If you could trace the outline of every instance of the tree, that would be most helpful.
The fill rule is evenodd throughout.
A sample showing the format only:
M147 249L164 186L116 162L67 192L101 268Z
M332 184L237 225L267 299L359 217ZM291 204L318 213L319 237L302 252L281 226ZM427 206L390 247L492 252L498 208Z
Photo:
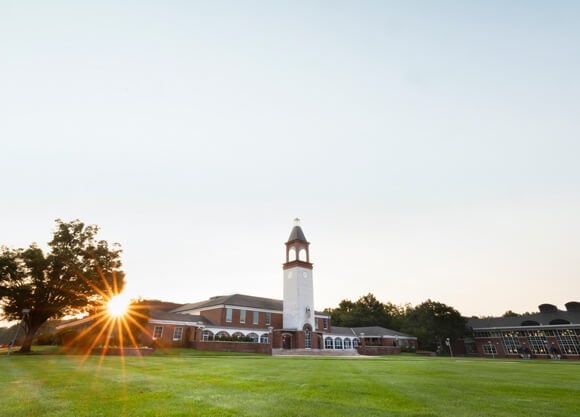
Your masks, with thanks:
M96 240L98 226L86 225L78 220L66 223L58 219L52 241L48 242L49 251L45 254L35 243L24 249L12 249L5 247L0 248L0 300L3 311L3 318L10 320L23 320L25 337L20 352L30 352L32 341L42 324L51 319L78 314L99 308L109 299L122 291L125 283L120 256L122 251L119 244L109 245L105 240Z
M375 326L379 326L397 330L400 328L404 314L404 309L390 303L384 304L378 301L372 293L361 297L355 302L348 300L342 300L337 308L324 310L331 315L332 323L337 326L354 327Z
M512 311L513 310L508 310L501 316L504 317L518 317L519 315L519 314Z
M467 321L458 311L447 305L429 299L413 308L408 308L404 327L403 325L403 331L417 337L421 348L428 349L435 351L441 346L446 338L453 340L463 337L467 332Z

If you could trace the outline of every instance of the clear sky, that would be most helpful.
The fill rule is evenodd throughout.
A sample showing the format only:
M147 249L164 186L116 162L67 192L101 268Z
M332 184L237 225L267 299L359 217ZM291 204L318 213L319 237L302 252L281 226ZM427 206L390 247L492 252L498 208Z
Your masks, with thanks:
M56 218L100 225L102 238L122 244L129 291L139 296L186 303L229 292L281 298L284 245L297 216L311 245L317 309L337 306L342 299L355 299L371 291L383 302L417 304L429 298L451 305L467 316L531 311L544 301L560 306L580 297L580 2L574 1L137 1L0 1L0 244L16 247L50 241Z

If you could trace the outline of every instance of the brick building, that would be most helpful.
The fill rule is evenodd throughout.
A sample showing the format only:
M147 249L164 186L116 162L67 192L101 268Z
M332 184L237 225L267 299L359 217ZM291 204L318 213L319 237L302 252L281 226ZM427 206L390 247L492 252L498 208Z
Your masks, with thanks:
M310 260L309 244L297 220L286 243L286 261L283 265L283 300L258 297L240 294L212 297L207 300L182 305L169 310L160 306L150 306L150 317L143 343L150 345L180 346L206 350L248 351L281 354L288 352L297 353L337 353L346 354L359 352L369 354L399 353L402 349L415 351L418 339L409 335L378 327L352 328L332 328L330 315L314 310L313 275L313 266Z
M510 317L482 318L483 319L471 318L468 323L473 330L473 339L466 341L466 352L486 357L576 359L580 359L580 302L570 302L565 304L566 310L559 310L556 306L549 304L543 304L539 306L539 313Z

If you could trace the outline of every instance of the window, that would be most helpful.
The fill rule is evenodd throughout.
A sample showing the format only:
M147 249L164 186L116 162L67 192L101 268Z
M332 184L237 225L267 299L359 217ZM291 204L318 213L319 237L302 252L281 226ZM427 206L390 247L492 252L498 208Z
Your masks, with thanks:
M351 340L349 338L345 338L344 341L344 349L351 349Z
M325 349L333 349L333 341L331 337L326 337L325 340Z
M357 348L359 345L359 340L358 338L354 338L352 342L353 346L353 348Z
M259 341L259 336L255 333L250 333L246 336L254 343L258 343Z
M258 324L259 322L259 312L257 311L253 311L253 324Z
M265 323L266 325L270 325L271 323L271 314L272 313L269 312L265 313Z
M180 341L182 338L183 331L183 327L176 327L174 328L173 337L173 341Z
M335 349L342 349L342 339L338 337L336 337L334 341L335 347Z
M162 338L163 330L163 326L155 326L154 328L153 337L154 341L156 339L160 339Z
M240 311L240 321L239 319L240 324L245 324L246 320L246 310L242 309Z
M504 349L507 354L511 354L515 355L518 354L518 347L520 346L519 337L512 332L508 331L504 331L502 334L502 340Z
M497 354L497 349L495 345L490 343L489 343L481 345L483 346L484 355L485 354L490 354L494 355Z
M226 322L231 323L232 321L232 308L226 308Z
M559 345L561 349L564 354L576 355L580 353L580 344L577 338L573 329L561 329L557 331L557 340Z
M226 340L231 338L230 334L224 331L221 331L216 334L214 339L217 340Z
M212 332L208 330L204 330L202 340L204 341L213 340L213 332Z
M265 344L269 343L269 337L268 333L265 333L260 336L260 343L264 343Z
M531 335L527 337L529 338L528 339L529 346L533 354L542 354L547 355L548 353L547 344L547 340L544 336L538 335Z
M311 349L311 331L308 329L306 329L305 332L305 348L307 349Z
M328 329L328 320L329 319L325 318L323 320L323 329Z

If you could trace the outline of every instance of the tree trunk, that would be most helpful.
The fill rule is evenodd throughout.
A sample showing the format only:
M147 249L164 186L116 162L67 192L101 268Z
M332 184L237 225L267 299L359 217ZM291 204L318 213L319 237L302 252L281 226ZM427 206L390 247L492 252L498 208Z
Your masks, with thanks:
M31 352L31 348L32 342L36 333L38 329L38 327L34 327L36 328L30 328L26 330L25 336L20 349L19 352L22 353L27 353Z

